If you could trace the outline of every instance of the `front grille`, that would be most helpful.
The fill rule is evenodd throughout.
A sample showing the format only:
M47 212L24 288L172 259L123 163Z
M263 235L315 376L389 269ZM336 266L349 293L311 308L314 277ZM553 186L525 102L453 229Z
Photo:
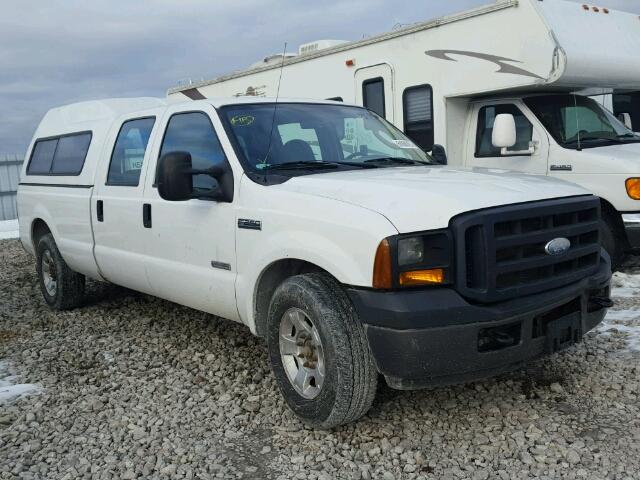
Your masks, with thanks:
M457 289L463 296L482 302L496 302L560 287L592 275L599 268L600 256L599 232L600 202L596 197L580 197L522 204L478 211L456 217L451 224L456 243L457 273ZM555 256L546 253L545 246L556 238L567 238L572 245L566 253Z

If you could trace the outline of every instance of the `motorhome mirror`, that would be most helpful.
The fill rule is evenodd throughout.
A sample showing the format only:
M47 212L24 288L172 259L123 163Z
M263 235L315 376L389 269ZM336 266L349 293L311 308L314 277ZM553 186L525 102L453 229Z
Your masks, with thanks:
M516 143L517 136L515 120L513 114L500 114L495 117L492 135L492 142L493 146L500 149L513 147Z
M618 119L629 129L633 131L633 124L632 119L630 113L624 112L618 114Z

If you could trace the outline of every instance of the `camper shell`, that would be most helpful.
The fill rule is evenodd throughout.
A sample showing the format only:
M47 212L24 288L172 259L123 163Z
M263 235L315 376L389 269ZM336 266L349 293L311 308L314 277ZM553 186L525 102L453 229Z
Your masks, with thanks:
M636 194L628 188L629 180L640 184L640 163L631 162L608 143L592 149L575 148L569 151L555 141L537 116L521 105L525 97L538 94L578 95L583 96L620 94L640 89L640 29L637 15L591 5L561 0L499 0L487 6L413 25L377 36L283 58L268 65L256 66L206 81L187 84L168 90L168 100L199 99L220 96L271 96L276 94L338 100L365 106L392 122L423 148L452 165L491 167L555 176L584 185L602 198L608 226L603 236L608 240L608 249L617 262L623 252L640 246L640 188ZM519 149L498 150L492 155L478 155L480 113L486 113L485 133L490 140L494 117L501 112L493 104L509 98L515 99L519 105L501 107L506 115L515 116L516 127L523 123L525 138L517 137ZM612 126L605 112L592 111L592 115L601 117L613 134L629 134L620 121ZM639 138L627 137L624 151L640 158ZM588 152L593 158L589 172L580 168L581 160ZM608 182L599 182L606 175Z

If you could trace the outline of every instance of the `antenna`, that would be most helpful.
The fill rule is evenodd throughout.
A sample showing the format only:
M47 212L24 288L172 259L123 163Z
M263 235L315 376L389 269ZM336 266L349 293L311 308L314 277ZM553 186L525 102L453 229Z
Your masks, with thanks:
M276 95L271 128L269 139L268 149L265 157L262 163L266 164L271 152L273 136L276 118L280 89L286 55L287 47L287 42L285 42L284 47L280 69Z

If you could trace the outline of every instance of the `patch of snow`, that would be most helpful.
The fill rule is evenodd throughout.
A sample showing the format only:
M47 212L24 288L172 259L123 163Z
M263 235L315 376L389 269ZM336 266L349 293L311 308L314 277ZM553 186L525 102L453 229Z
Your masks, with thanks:
M6 221L0 221L0 240L5 239L11 239L19 237L19 229L18 220L10 220Z
M0 360L0 405L11 403L21 398L31 395L40 393L42 391L42 387L37 384L22 384L18 383L18 376L16 375L8 362Z
M619 297L630 298L640 294L640 275L631 275L620 272L616 272L613 276L612 281L612 297Z
M602 324L597 330L599 334L607 335L622 334L627 343L627 351L634 352L640 352L640 309L631 309L629 310L609 310Z

